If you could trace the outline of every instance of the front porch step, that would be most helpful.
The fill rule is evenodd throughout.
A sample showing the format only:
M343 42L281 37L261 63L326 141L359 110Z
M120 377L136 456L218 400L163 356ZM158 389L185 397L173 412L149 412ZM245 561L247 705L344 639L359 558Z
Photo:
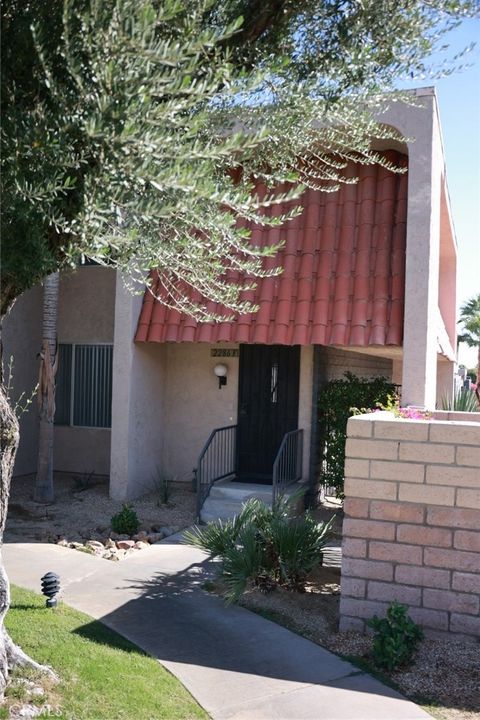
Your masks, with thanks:
M211 489L209 497L211 498L243 503L249 499L255 497L269 504L272 502L272 486L263 484L245 483L233 480L222 480L215 483Z
M206 523L220 519L224 520L230 518L232 518L240 512L244 503L251 498L257 498L270 506L272 502L272 485L245 483L227 479L218 481L213 485L200 513L200 521ZM291 495L298 491L304 484L300 482L292 485L287 489L287 494ZM299 500L300 505L304 500Z
M200 521L206 523L220 519L224 520L230 518L232 518L240 512L244 503L251 498L255 497L270 505L272 501L272 487L264 485L248 483L242 483L232 480L220 480L211 489L210 493L205 502L200 514Z

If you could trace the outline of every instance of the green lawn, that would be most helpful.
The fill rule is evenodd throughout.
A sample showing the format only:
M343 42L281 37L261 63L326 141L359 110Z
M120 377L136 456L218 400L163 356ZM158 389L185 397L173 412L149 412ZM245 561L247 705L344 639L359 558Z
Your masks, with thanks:
M54 610L46 610L44 597L13 586L12 591L12 606L6 618L6 625L12 637L22 648L39 662L51 665L60 677L60 684L51 687L46 683L46 701L56 708L48 714L66 720L178 720L199 718L206 719L207 715L180 683L154 660L128 641L90 617L61 604ZM8 702L15 703L23 691L13 685ZM0 717L8 717L7 707L0 711Z

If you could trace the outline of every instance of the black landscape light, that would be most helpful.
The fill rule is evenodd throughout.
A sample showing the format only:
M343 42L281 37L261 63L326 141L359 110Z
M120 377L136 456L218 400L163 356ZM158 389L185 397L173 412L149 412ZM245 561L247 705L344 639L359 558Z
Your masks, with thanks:
M60 592L60 579L58 575L53 572L48 572L41 578L42 594L47 597L46 606L48 608L52 608L57 606L57 599L54 597Z

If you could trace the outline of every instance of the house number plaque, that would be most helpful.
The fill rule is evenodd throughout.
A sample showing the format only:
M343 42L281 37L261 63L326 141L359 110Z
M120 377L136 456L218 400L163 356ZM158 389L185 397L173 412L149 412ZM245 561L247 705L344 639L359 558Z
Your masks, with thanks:
M211 348L210 353L211 357L239 357L239 349L223 348Z

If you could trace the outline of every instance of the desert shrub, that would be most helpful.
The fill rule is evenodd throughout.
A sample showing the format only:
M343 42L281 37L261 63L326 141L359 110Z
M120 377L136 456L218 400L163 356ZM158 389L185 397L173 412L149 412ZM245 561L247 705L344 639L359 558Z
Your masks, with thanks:
M373 660L377 667L391 671L399 667L406 665L410 662L418 644L423 637L423 631L407 614L407 607L394 601L389 607L385 618L381 619L376 616L367 623L375 632L373 642Z
M281 498L271 508L256 498L247 501L238 515L229 520L212 522L201 528L197 527L184 533L184 541L206 550L210 555L221 559L221 575L227 589L227 602L236 602L249 584L268 592L278 586L299 591L304 590L307 574L322 561L322 550L331 533L332 520L328 523L317 523L310 513L299 516L292 516L292 507L299 500L297 495L289 499Z
M119 534L133 535L137 532L140 524L137 514L130 504L124 504L121 510L111 518L111 526L113 531Z

